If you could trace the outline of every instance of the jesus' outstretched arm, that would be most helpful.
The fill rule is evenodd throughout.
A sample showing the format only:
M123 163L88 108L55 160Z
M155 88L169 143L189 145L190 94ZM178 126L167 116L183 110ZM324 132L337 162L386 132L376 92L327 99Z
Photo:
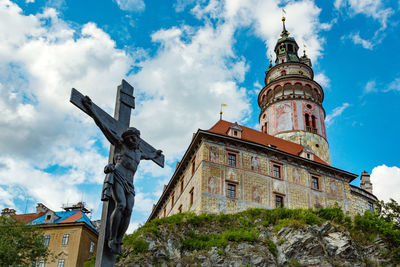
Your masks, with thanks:
M106 123L101 120L101 119L92 107L92 100L87 96L86 95L82 101L82 103L90 114L89 114L94 120L96 124L101 130L110 143L111 143L116 146L121 144L121 138L111 129L109 127Z

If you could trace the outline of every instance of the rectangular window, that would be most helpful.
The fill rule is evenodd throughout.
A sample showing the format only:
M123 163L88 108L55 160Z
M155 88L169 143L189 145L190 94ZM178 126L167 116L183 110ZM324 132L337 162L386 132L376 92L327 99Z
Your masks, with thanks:
M174 200L174 191L171 196L171 203L172 201L171 210L173 207L175 198Z
M184 180L182 179L180 183L180 189L182 195L184 188Z
M236 186L237 185L228 183L227 186L227 197L234 198L236 198Z
M89 252L92 253L94 252L95 244L95 243L91 241L90 244Z
M58 266L56 267L64 267L64 264L65 260L63 259L59 259L58 264Z
M164 217L166 217L166 207L164 207L163 212Z
M312 184L312 188L315 189L319 190L319 178L314 176L312 176L312 182L311 180Z
M190 190L189 195L190 193L190 206L192 206L194 197L194 187Z
M236 167L236 154L232 153L228 153L228 165Z
M62 240L62 245L68 245L69 238L69 234L64 234Z
M275 195L276 208L282 208L284 207L283 196L277 195Z
M40 260L39 263L36 264L37 267L44 267L45 265L45 260Z
M196 160L195 156L192 161L192 176L194 174L195 170L195 158Z
M178 209L178 212L181 213L182 213L182 205L180 205Z
M279 165L273 164L273 177L281 179L281 166Z
M50 235L45 235L44 241L44 245L47 246L49 246L50 239Z

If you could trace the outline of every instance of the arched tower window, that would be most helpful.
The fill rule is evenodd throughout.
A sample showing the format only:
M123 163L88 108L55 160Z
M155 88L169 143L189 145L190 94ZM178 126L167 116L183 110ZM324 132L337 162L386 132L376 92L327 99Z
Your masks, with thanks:
M304 114L305 118L306 130L309 131L311 131L310 122L310 117L308 113L306 113Z
M286 75L286 70L282 70L281 73L282 76Z
M313 133L317 133L316 121L316 117L313 115L311 116L312 124L312 131Z

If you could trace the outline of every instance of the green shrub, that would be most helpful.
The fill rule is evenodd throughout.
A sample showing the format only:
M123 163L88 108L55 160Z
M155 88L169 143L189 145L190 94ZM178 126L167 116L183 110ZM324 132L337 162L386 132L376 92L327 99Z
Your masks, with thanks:
M259 234L256 230L244 230L240 229L238 230L228 230L223 233L223 236L226 240L231 241L237 242L244 241L250 242L255 241Z
M336 203L335 204L333 207L329 207L321 209L320 209L317 211L316 212L318 216L326 220L330 220L339 224L344 222L345 216L343 212L341 207Z
M296 259L291 259L288 264L290 267L300 267L302 266L298 260Z
M269 250L274 256L275 258L277 255L278 250L276 245L275 244L272 240L267 240L266 243L267 241L267 245Z

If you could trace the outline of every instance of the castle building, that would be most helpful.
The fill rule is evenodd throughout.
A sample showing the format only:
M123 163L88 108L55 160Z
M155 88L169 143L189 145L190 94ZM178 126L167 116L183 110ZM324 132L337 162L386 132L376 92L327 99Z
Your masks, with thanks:
M95 254L98 235L98 231L86 214L89 212L84 206L82 202L77 203L79 204L64 207L64 211L54 212L41 203L37 204L35 213L21 214L16 214L14 209L6 208L2 210L2 216L7 215L26 224L35 225L41 229L45 238L44 243L54 255L56 259L42 259L32 264L32 266L39 267L83 267L85 261L89 260Z
M278 207L297 208L319 208L331 206L337 203L347 212L352 215L373 209L376 198L373 194L369 174L364 171L361 176L361 186L357 187L350 184L358 175L333 167L331 163L325 125L325 112L323 107L324 93L322 88L314 79L311 61L304 52L303 57L298 56L298 44L285 28L285 18L283 18L283 30L274 50L276 54L275 65L270 64L266 72L265 87L259 92L258 101L261 110L259 115L260 131L221 119L208 130L198 130L192 140L181 161L177 166L170 182L166 185L160 198L154 206L149 219L160 218L183 212L191 211L197 213L233 213L256 207L269 209Z

